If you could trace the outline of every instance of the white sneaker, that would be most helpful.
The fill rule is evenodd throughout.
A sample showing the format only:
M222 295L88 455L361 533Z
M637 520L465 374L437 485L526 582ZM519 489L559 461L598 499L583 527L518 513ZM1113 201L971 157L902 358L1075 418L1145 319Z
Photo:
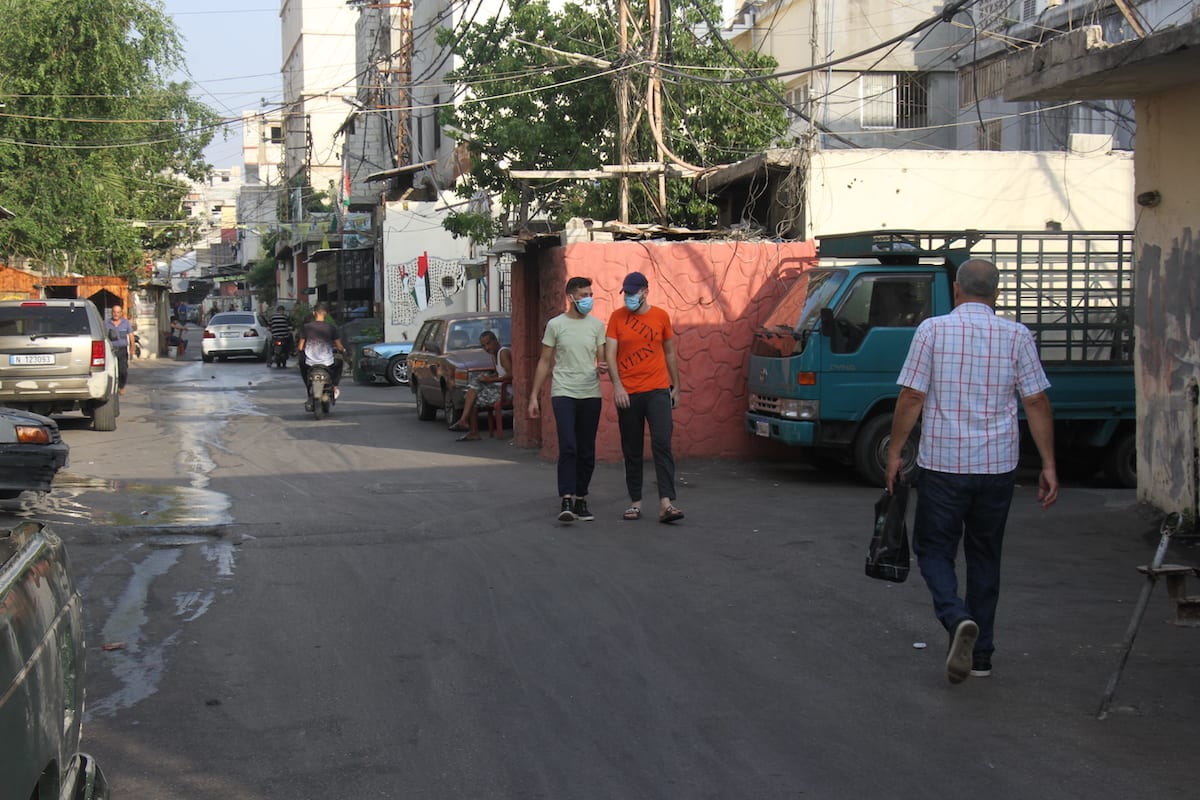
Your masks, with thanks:
M336 386L333 389L333 395L335 402L340 396L340 388Z

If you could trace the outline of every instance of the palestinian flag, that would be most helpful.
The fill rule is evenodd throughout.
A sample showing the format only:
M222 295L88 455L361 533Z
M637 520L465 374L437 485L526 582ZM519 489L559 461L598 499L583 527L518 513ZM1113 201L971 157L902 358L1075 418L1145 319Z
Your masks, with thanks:
M426 252L418 257L417 262L418 266L416 275L412 278L412 295L415 303L419 310L425 310L428 306L429 297L428 274L428 257Z

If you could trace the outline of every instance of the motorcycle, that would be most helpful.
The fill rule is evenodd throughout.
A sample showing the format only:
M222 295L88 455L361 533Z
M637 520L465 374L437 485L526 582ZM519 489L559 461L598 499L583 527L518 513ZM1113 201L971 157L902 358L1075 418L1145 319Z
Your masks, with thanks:
M336 401L334 388L332 367L323 365L313 365L308 368L308 384L312 410L315 419L319 420L328 413Z
M291 335L284 337L272 337L272 361L274 365L279 368L285 368L292 351L293 345L293 340Z

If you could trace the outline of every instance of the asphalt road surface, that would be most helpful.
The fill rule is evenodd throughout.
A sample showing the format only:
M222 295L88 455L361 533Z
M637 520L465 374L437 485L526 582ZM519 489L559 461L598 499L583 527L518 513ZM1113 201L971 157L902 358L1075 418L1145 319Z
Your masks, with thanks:
M601 465L590 498L596 522L557 525L553 466L503 440L459 444L442 424L417 421L407 388L346 385L331 418L317 422L303 411L298 373L251 362L190 362L135 365L117 432L93 433L79 419L61 418L73 461L51 495L4 509L47 522L66 539L85 605L89 651L85 748L98 758L117 797L246 800L265 798L1120 798L1195 798L1200 630L1175 627L1163 590L1154 596L1108 720L1094 715L1142 583L1134 568L1152 555L1157 525L1126 491L1074 485L1052 512L1037 511L1030 486L1019 488L1010 526L993 677L950 686L941 667L946 644L918 575L902 586L871 581L861 573L875 492L845 474L784 465L689 463L680 466L683 523L624 522L621 467Z

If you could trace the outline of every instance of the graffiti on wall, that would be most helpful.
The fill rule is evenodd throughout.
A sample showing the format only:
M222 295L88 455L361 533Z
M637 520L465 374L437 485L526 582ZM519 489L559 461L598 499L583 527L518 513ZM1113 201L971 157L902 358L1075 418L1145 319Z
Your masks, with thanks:
M458 259L443 259L424 254L408 261L386 266L384 272L388 322L394 325L410 325L421 312L436 304L450 305L452 297L466 288L466 270Z

